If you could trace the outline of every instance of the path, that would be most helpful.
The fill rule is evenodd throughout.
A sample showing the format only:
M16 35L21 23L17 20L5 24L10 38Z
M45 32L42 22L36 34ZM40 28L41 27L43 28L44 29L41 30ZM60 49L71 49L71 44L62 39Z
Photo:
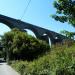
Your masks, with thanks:
M17 72L8 65L5 63L0 63L0 75L19 75Z

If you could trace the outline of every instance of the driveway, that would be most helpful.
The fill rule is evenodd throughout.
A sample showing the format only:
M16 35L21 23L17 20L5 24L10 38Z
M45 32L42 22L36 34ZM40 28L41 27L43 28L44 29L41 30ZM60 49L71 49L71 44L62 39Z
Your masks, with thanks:
M0 63L0 75L19 75L17 72L8 65L5 63Z

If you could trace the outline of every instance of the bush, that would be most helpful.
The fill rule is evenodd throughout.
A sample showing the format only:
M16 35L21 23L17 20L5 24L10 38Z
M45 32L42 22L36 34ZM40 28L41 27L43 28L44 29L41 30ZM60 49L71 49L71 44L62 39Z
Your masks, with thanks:
M51 52L50 52L42 57L41 57L36 60L29 62L25 61L21 61L17 62L15 60L14 64L10 64L14 66L11 67L16 67L17 65L21 66L23 64L20 62L26 63L28 64L24 64L25 66L24 70L22 71L24 71L24 75L75 75L75 44L73 45L72 46L68 48L67 46L67 48L64 46L59 47L55 48L52 48Z
M11 60L15 59L16 60L22 59L20 60L32 60L38 58L38 56L39 56L49 51L50 50L50 46L45 42L41 40L38 40L38 39L31 36L24 32L21 32L21 31L17 29L13 29L12 31L6 33L2 38L3 45L5 46L7 51L8 51L9 59Z
M27 61L23 62L24 61L19 61L17 60L16 62L14 61L11 62L13 68L17 70L15 71L17 71L22 75L24 74L24 71L28 64L28 62ZM10 65L10 64L9 63L9 65Z

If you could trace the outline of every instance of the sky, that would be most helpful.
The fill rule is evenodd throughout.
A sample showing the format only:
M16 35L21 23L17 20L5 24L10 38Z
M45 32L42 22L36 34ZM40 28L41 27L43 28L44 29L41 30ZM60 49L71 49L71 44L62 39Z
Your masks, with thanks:
M61 30L65 30L73 32L75 32L75 28L73 28L70 24L66 23L62 23L58 21L55 21L51 16L51 15L56 13L56 10L53 6L53 1L55 0L31 0L30 4L26 12L23 17L22 16L26 7L27 7L27 5L29 1L30 0L0 0L0 14L11 17L17 19L21 20L25 22L31 23L31 24L45 28L49 30L51 30L59 33ZM1 23L0 24L0 35L2 35L6 32L10 31L11 30L8 26ZM31 32L29 31L27 32L31 34ZM21 18L22 17L22 20Z

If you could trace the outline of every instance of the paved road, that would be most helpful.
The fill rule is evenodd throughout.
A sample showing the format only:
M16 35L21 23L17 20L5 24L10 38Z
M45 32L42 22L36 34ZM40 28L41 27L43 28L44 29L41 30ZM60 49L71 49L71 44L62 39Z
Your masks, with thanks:
M0 63L0 75L20 75L8 65L5 63Z

